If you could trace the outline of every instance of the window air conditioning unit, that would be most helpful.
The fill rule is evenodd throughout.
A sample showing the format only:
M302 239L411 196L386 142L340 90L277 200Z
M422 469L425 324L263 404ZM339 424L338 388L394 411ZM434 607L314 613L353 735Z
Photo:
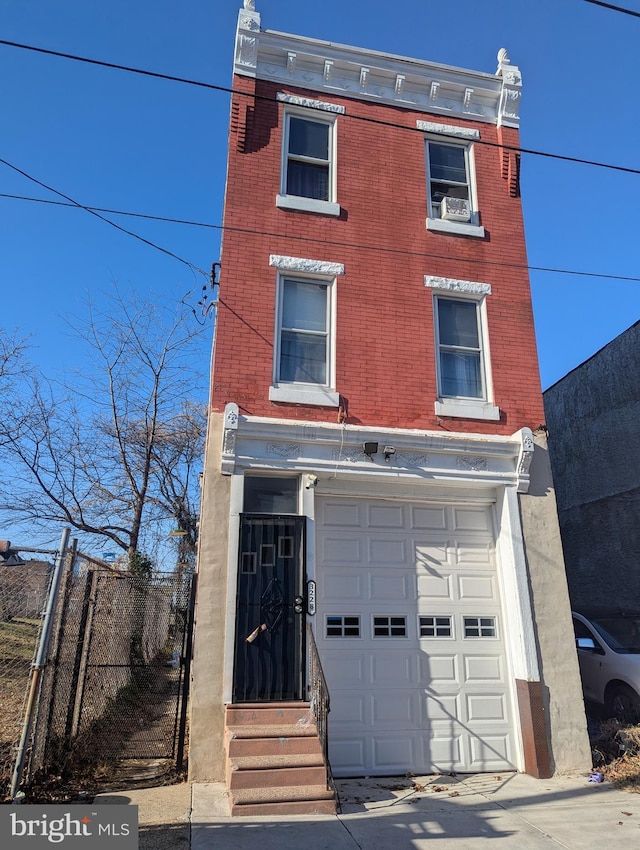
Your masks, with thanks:
M446 196L442 198L440 208L441 218L449 221L468 222L471 217L471 213L469 200L465 199Z

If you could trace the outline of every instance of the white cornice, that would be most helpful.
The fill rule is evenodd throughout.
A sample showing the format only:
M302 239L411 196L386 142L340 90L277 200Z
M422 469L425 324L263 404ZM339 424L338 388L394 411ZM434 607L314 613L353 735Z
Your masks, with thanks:
M511 436L486 435L372 427L239 416L237 406L229 403L225 412L225 424L222 448L222 474L251 469L313 473L321 477L357 478L412 481L427 480L432 482L516 486L519 492L526 492L529 480L529 466L533 442L530 430L525 428ZM372 458L363 453L364 442L378 442L379 450ZM385 458L384 446L391 446L395 451Z
M521 93L521 76L518 68L511 65L506 51L500 50L496 75L268 30L260 30L260 14L251 7L240 10L239 14L234 63L234 73L319 92L400 106L424 112L516 127L519 123L519 109Z

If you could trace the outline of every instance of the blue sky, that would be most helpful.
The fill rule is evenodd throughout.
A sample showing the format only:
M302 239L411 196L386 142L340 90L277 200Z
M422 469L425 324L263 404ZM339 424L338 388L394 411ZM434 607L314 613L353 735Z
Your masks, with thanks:
M578 0L471 0L350 4L340 0L256 0L265 27L494 73L498 48L505 47L523 73L522 147L640 168L637 140L640 21ZM229 101L228 94L91 66L0 45L2 92L1 158L86 205L221 224ZM35 362L50 370L73 371L81 351L67 332L64 315L81 313L88 294L98 300L116 281L146 291L180 298L191 289L196 303L203 280L185 265L109 227L85 212L0 197L0 279L3 326L30 334ZM0 0L0 38L226 86L230 85L235 29L240 0L84 0ZM525 155L522 164L522 190L530 264L618 275L639 276L636 198L639 176ZM531 276L543 387L549 386L637 320L640 315L640 283L533 272ZM205 271L219 258L220 230L112 216L114 220ZM1 193L52 199L56 197L0 163ZM626 6L640 11L640 0L627 0Z

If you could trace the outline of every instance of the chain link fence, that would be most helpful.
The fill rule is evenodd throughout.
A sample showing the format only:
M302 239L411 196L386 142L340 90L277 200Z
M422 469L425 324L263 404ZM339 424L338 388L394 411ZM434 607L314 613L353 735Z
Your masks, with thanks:
M0 564L0 792L4 798L8 792L10 780L16 756L18 742L21 735L33 664L38 646L42 628L44 611L52 577L53 563L45 561L33 561L24 566Z
M22 789L47 781L52 776L78 782L113 775L116 765L126 759L160 759L181 770L186 747L186 711L192 608L192 575L185 573L152 573L142 577L119 571L74 550L63 559L55 603L51 610L50 636L44 664L35 664L43 625L42 613L52 593L52 565L42 570L42 589L27 601L25 576L31 573L30 561L19 567L0 568L0 701L0 726L2 738L0 753L0 780L4 797L17 789L15 773L23 748L20 738L29 731L23 766L18 771ZM37 693L31 706L35 672L37 676Z

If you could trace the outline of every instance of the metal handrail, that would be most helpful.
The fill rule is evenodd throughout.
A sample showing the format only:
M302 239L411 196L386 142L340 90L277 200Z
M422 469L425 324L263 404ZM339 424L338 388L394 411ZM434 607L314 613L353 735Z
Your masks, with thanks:
M327 773L327 783L329 787L335 790L328 754L328 714L330 710L330 696L316 644L311 625L307 623L308 675L307 691L311 710L315 718L319 739L322 747Z

